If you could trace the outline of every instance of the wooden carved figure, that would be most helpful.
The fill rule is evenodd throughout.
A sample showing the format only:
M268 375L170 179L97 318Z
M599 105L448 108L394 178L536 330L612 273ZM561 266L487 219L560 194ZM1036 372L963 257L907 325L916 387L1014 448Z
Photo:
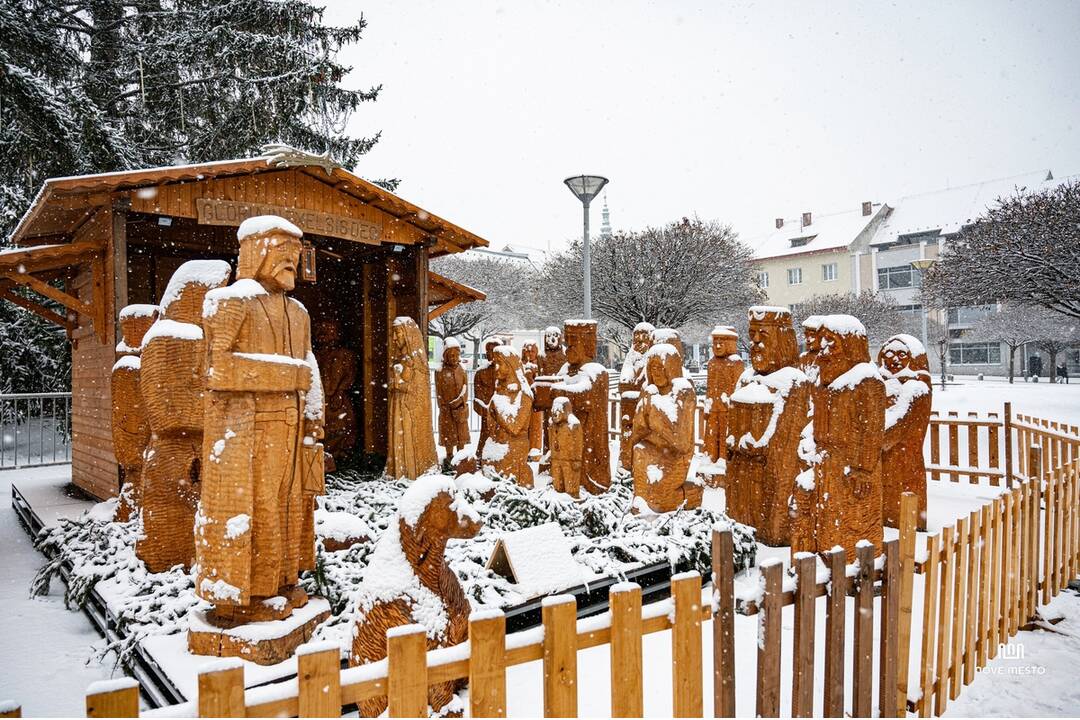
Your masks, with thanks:
M136 553L151 572L161 572L178 564L188 568L195 559L194 525L200 490L200 480L205 470L201 457L204 429L204 377L206 370L206 346L201 314L203 299L208 292L225 285L231 272L230 264L219 260L194 260L183 263L171 277L159 304L161 316L144 335L140 363L140 391L151 433L143 467L141 499L143 531L136 543Z
M520 486L533 487L533 472L528 464L529 446L529 433L533 412L533 392L525 377L520 357L515 349L507 344L493 348L493 366L495 381L495 387L488 406L488 419L490 434L481 457L484 466L499 474L514 479Z
M756 539L770 546L788 545L791 533L788 506L796 476L801 470L798 449L800 434L806 424L810 399L809 380L795 365L798 360L798 348L790 313L785 307L756 306L749 309L749 331L751 366L744 371L731 395L728 416L728 454L726 484L727 513L736 521L757 527Z
M692 509L700 506L703 488L688 477L695 447L694 432L696 397L692 384L682 376L681 356L675 347L664 342L653 346L646 352L646 380L638 406L630 439L633 448L634 512L640 511L642 502L653 512L670 512L680 508Z
M849 315L827 315L822 320L817 360L819 389L815 392L813 434L816 457L813 466L813 484L807 489L812 495L813 538L793 538L792 550L825 552L837 545L846 549L849 563L855 558L855 544L864 539L878 547L882 541L882 489L881 462L885 420L885 389L878 368L870 359L865 329L857 319ZM799 505L798 514L808 511L805 502Z
M123 338L116 348L116 359L111 376L112 413L111 420L114 453L119 466L121 485L119 502L115 519L119 522L127 522L140 505L141 493L141 476L145 451L150 439L150 429L140 391L141 347L145 334L158 317L159 309L156 305L137 304L125 306L118 314Z
M817 384L817 369L816 362L818 353L820 349L820 330L824 317L819 315L811 315L802 321L804 344L804 350L799 356L799 367L805 373L812 383Z
M502 344L501 340L494 338L490 338L484 341L484 363L474 372L473 381L473 409L480 419L481 425L476 448L476 455L478 459L482 457L483 450L490 433L490 428L488 416L488 404L494 392L495 384L493 361L494 357L494 349Z
M315 324L315 354L321 375L325 400L324 448L329 456L326 471L335 470L335 461L346 459L354 447L357 439L357 423L355 410L350 394L356 375L357 361L355 352L341 345L339 321L326 317Z
M391 333L392 356L389 381L390 411L389 415L390 429L386 473L389 477L414 479L438 464L431 413L431 393L426 345L416 322L411 317L397 317L393 323Z
M550 409L555 398L566 397L570 399L575 413L583 425L582 488L593 494L601 494L609 488L611 483L611 470L609 460L608 425L608 374L603 366L593 361L597 342L597 323L592 320L568 320L565 325L565 335L567 343L565 373L554 377L539 377L534 385L535 403L546 411Z
M728 410L730 406L730 398L744 369L742 358L737 353L737 334L731 326L717 326L711 333L712 356L707 364L707 386L705 404L705 426L703 450L714 464L726 464L727 456L727 442Z
M571 402L568 397L557 397L553 402L548 421L548 434L550 442L552 487L559 492L564 492L578 499L581 482L582 472L583 443L584 437L582 424L574 414Z
M886 400L884 444L882 453L883 519L885 524L895 527L899 525L900 495L905 492L913 492L919 500L918 529L926 530L926 473L922 448L929 423L932 401L932 384L926 352L921 342L910 335L898 334L890 338L882 345L877 358L879 370L885 382Z
M562 332L558 327L550 326L543 331L544 354L539 359L539 375L548 377L558 375L567 361L566 354L563 344Z
M521 356L523 371L527 382L530 388L539 374L539 347L536 342L530 340L523 343L521 351ZM529 431L529 458L538 458L542 452L543 442L543 412L534 408Z
M620 445L619 463L621 467L628 470L632 469L632 445L629 440L633 425L633 420L644 380L645 368L645 353L652 346L654 327L645 321L634 326L631 346L624 359L619 379Z
M386 632L392 628L412 624L422 624L426 629L429 649L460 644L468 638L468 620L471 608L457 577L447 564L444 554L448 539L474 537L480 528L479 516L458 492L452 479L441 475L425 475L412 484L401 497L395 517L379 539L371 555L359 589L350 665L365 665L387 657ZM428 703L436 714L450 702L455 692L463 686L463 680L431 685L428 689ZM376 717L387 711L386 695L359 702L361 717Z
M457 451L464 448L470 441L468 422L469 413L467 376L461 364L459 342L453 338L446 338L442 358L442 366L435 374L436 395L438 407L438 427L440 444L445 449L447 462L451 459Z
M297 581L300 571L314 568L314 496L323 492L323 398L318 365L312 350L309 315L302 304L286 295L294 288L303 233L289 221L276 216L257 216L244 221L238 231L240 249L235 283L207 294L202 309L208 349L206 424L203 442L203 481L196 527L197 572L195 594L214 605L205 617L212 625L226 629L249 622L285 619L309 600ZM188 647L196 654L244 654L242 649L214 644L216 636L190 630ZM258 662L270 662L290 654L296 644L284 642Z

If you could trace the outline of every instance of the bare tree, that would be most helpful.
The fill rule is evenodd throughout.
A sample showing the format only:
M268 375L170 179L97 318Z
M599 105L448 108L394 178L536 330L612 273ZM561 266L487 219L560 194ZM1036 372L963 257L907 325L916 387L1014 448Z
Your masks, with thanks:
M1003 304L999 312L983 317L967 332L967 336L975 340L999 342L1007 346L1009 353L1009 382L1013 384L1015 372L1015 356L1020 347L1036 340L1038 332L1037 323L1033 323L1033 313L1046 313L1043 308L1038 309L1013 303Z
M762 296L754 280L752 251L739 241L731 226L685 218L660 228L650 228L637 232L620 233L595 240L591 247L591 277L593 309L597 315L624 329L629 329L645 320L657 327L681 328L693 323L715 323L733 319ZM551 258L544 268L544 299L547 313L563 317L580 315L582 306L582 243L576 240L566 251Z
M1013 196L1003 198L983 216L964 228L944 245L940 261L929 269L923 283L923 294L934 294L940 302L953 307L985 304L1005 300L1037 305L1076 318L1080 318L1080 212L1080 181L1071 181L1033 194L1020 187Z
M893 335L903 332L919 335L913 326L913 322L907 318L899 311L897 303L889 297L876 294L872 291L865 290L858 294L850 293L839 293L813 296L807 301L797 306L796 327L803 320L812 315L847 314L857 317L867 329L868 337L871 344L881 343Z
M1057 357L1067 349L1080 344L1080 323L1073 319L1056 313L1045 313L1037 322L1037 330L1038 336L1034 343L1037 348L1049 355L1049 364L1047 375L1050 380L1054 382L1057 366Z

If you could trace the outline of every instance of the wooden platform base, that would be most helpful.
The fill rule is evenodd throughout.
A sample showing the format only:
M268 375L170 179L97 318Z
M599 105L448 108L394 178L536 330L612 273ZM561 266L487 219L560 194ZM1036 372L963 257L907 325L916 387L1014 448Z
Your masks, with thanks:
M286 619L262 622L254 622L228 629L216 627L207 622L204 612L194 611L190 612L190 628L188 634L188 647L191 653L199 655L242 658L260 665L273 665L284 661L293 655L297 647L310 639L316 626L330 616L330 607L328 601L322 598L313 598L304 606L297 609Z

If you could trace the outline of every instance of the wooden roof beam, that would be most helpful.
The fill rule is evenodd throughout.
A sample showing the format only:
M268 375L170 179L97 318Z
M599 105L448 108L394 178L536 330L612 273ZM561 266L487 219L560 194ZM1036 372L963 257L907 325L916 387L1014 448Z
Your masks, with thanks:
M6 270L0 272L0 277L12 283L24 286L43 296L53 300L68 309L75 312L80 313L89 318L94 319L96 314L92 306L67 293L56 288L28 273L20 273Z
M57 313L51 309L39 304L24 296L12 291L9 281L5 280L0 286L0 299L4 299L33 313L45 320L61 327L69 332L73 330L75 326L68 318Z

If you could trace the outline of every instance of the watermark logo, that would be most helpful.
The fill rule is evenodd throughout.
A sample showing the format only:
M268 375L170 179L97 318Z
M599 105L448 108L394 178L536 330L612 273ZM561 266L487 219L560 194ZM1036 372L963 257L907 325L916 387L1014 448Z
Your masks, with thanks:
M1003 659L1010 660L1025 659L1025 649L1023 643L1001 643L999 646L999 656Z
M993 675L1043 675L1047 672L1045 666L1033 664L1011 664L990 666L983 668L976 668L976 672ZM1026 660L1026 651L1023 643L1000 643L998 650L998 658L1007 661Z

